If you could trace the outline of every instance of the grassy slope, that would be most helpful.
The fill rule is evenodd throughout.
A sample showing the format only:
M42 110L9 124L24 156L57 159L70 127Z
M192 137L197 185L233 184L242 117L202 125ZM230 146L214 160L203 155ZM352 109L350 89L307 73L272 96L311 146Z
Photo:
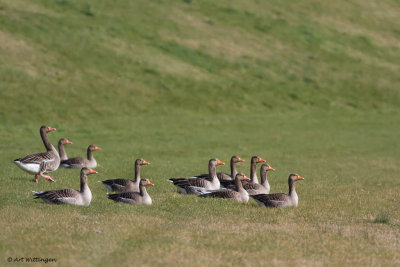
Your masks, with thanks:
M398 201L399 118L399 23L397 19L400 10L397 1L339 1L327 3L305 1L275 3L228 1L133 1L10 1L0 0L0 134L1 226L0 250L4 257L33 256L56 257L61 264L108 264L113 262L145 264L175 264L177 259L183 264L285 264L398 264L400 246ZM296 186L301 202L297 209L273 210L259 209L253 201L246 205L179 195L165 179L172 176L184 176L204 172L209 158L216 156L228 163L232 153L247 159L238 169L248 172L248 159L253 155L263 156L278 171L269 176L273 192L287 191L287 175L294 170L307 178ZM75 143L67 148L69 156L81 155L90 142L105 149L97 153L99 175L89 177L94 197L91 207L49 206L33 200L29 191L78 186L78 170L60 170L52 174L58 183L50 184L43 180L37 185L30 182L31 177L10 164L11 160L31 152L43 150L37 130L44 123L59 129L49 137L54 142L65 135ZM143 168L143 175L157 184L149 189L154 201L152 208L110 204L104 196L105 190L95 180L108 178L133 176L133 160L140 156L153 163ZM389 217L389 223L372 223L379 214Z

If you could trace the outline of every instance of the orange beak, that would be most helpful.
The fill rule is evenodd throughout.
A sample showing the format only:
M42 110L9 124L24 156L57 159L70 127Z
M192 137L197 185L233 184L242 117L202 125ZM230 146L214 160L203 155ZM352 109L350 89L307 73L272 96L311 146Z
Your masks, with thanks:
M97 150L101 150L101 148L96 146L95 147L96 152Z
M244 176L243 180L250 180L250 178L246 176Z
M270 170L275 171L275 169L270 166L269 166L267 170Z
M224 165L225 163L219 160L217 164L220 165Z
M73 144L71 141L67 140L66 139L66 144Z
M155 186L154 185L152 182L148 181L147 185Z
M97 174L98 172L91 169L90 170L90 174Z
M239 157L238 160L238 162L244 162L246 160L243 160L243 159Z
M56 128L48 127L48 132L51 132L56 130Z
M144 160L143 159L143 164L141 165L149 165L150 163Z
M265 160L260 157L259 156L257 160L259 161L257 161L258 163L262 162L266 162L266 160Z
M298 180L304 180L304 178L300 176L298 176Z

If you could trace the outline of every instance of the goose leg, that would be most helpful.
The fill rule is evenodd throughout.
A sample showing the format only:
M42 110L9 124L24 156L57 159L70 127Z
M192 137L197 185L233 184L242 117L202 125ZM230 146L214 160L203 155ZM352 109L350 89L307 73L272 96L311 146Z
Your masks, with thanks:
M52 182L55 182L55 180L50 177L51 176L45 175L41 172L42 173L39 173L40 176Z
M38 183L38 178L36 173L35 178L35 182Z

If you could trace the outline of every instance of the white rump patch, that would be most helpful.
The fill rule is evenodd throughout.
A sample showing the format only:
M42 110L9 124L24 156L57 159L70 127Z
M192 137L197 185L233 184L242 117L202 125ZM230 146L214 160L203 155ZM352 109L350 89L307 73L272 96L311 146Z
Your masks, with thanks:
M34 174L39 174L40 170L40 164L34 163L22 163L19 161L14 161L15 164L23 170L29 173Z

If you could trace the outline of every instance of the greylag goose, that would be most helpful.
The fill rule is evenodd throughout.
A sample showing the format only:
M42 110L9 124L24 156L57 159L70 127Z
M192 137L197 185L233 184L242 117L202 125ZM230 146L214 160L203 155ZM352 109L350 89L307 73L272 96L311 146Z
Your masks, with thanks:
M242 173L238 173L235 178L235 182L236 186L235 190L228 189L224 189L202 192L199 197L209 197L218 198L229 199L233 199L239 202L243 202L247 203L249 199L249 195L247 191L243 188L242 181L243 180L250 180L249 178Z
M234 181L234 177L236 176L237 172L236 163L240 162L244 162L245 161L241 158L237 156L232 156L230 162L231 174L229 174L221 172L217 172L217 176L220 181L228 180L230 181ZM208 178L209 174L201 174L196 176L190 177L193 178Z
M59 190L41 191L39 192L33 191L34 195L35 193L35 198L39 198L43 199L46 203L55 204L68 204L84 206L89 206L92 198L92 194L90 189L88 185L88 175L98 173L92 169L86 168L82 168L80 174L80 191L73 189L63 189Z
M139 192L139 184L141 179L140 176L140 166L151 164L143 159L136 159L135 162L135 180L125 179L113 179L102 181L98 181L102 183L103 183L107 190L113 192L129 192L127 191L135 192Z
M251 159L250 176L250 182L258 184L259 183L258 178L256 173L257 171L257 163L266 162L265 160L260 157L256 156L253 156Z
M154 184L150 182L150 180L144 178L140 180L139 187L139 192L127 192L116 194L108 194L108 198L116 202L121 202L131 204L139 204L150 205L152 204L152 200L149 194L148 194L145 186L149 185L154 186Z
M57 170L59 166L60 162L60 158L58 152L48 139L47 133L51 132L57 129L47 126L41 126L40 130L40 134L43 142L47 152L43 152L29 155L25 157L14 160L14 163L23 170L31 174L34 174L36 183L38 183L38 174L42 177L52 182L56 182L50 176L43 174Z
M220 188L220 183L217 177L216 172L216 165L224 165L223 162L215 158L209 160L209 166L208 164L209 171L209 175L208 180L205 178L194 178L190 179L186 178L172 178L168 180L173 183L178 189L181 193L186 194L199 194L206 190L215 190Z
M65 160L61 161L60 166L60 167L65 168L81 168L85 167L90 168L96 168L97 166L97 162L93 156L92 151L102 150L98 147L92 144L88 146L87 151L87 158L79 157L72 158Z
M64 146L66 144L74 144L66 138L61 138L58 143L58 147L60 159L61 161L63 160L67 160L68 158L68 157L65 151Z
M252 182L243 181L243 188L247 191L249 195L265 194L269 194L270 190L270 186L267 179L267 171L271 171L270 170L274 171L275 169L271 167L267 164L263 164L260 169L261 183L261 184L252 183ZM231 190L232 188L232 190L236 188L236 185L228 185L224 187Z
M297 207L298 205L298 196L295 190L295 186L294 183L299 180L303 180L305 179L297 174L290 174L288 181L289 187L289 194L280 193L272 194L265 194L251 195L252 198L255 199L259 206L272 207L286 207L293 206Z
M270 190L270 186L267 177L267 171L272 171L276 170L267 164L263 164L260 169L261 184L255 183L250 182L243 185L244 189L251 195L264 194L269 194Z
M254 183L259 184L258 178L256 173L257 169L257 163L265 162L265 160L260 157L256 156L253 156L251 159L250 172L250 182ZM221 181L222 186L226 188L231 188L235 186L235 185L234 181ZM247 181L243 183L245 184Z

